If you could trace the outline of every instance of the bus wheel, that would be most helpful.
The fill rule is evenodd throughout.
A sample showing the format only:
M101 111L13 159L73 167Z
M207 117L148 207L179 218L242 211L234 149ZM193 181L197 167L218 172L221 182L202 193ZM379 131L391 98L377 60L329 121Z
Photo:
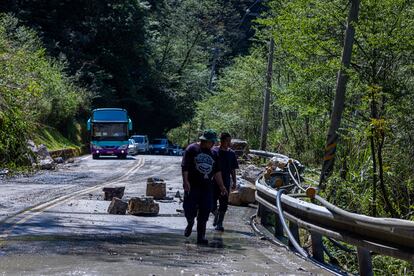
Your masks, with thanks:
M99 159L99 155L97 154L93 154L92 157L94 159Z

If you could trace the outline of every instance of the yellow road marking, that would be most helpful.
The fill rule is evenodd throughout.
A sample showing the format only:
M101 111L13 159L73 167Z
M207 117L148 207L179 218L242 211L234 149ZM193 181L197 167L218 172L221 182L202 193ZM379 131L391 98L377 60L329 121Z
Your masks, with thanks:
M4 239L8 237L17 226L24 223L35 216L40 214L49 209L64 203L71 200L77 196L92 192L101 188L108 185L114 185L126 180L129 176L133 174L145 165L145 160L142 158L140 158L137 164L127 171L124 175L117 179L109 182L84 189L66 196L62 196L32 208L31 208L8 219L13 219L20 216L25 216L14 223L0 235L0 238ZM4 223L8 221L6 220Z

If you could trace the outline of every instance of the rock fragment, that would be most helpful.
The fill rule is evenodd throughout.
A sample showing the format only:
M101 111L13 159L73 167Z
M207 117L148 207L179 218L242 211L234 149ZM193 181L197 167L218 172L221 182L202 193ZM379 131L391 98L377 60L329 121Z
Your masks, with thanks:
M114 197L111 202L107 210L109 214L125 215L126 212L129 204L116 197Z
M134 197L129 200L128 205L128 213L132 215L153 216L154 216L158 215L159 211L159 204L155 203L153 197Z
M105 187L103 188L104 196L104 200L109 201L110 201L115 197L121 199L123 199L122 198L124 194L125 187L124 186L122 187Z
M146 195L149 196L153 197L155 199L162 199L166 197L166 184L164 180L159 178L148 178L147 180Z
M242 178L252 183L253 184L255 184L256 180L264 171L264 169L263 168L259 168L253 165L249 165L243 170L242 174Z

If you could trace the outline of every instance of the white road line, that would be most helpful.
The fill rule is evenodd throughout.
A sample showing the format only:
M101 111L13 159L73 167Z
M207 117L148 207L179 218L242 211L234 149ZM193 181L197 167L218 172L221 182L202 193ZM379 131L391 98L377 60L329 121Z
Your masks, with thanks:
M87 155L87 156L79 158L78 159L82 161L87 159L91 158L91 155Z

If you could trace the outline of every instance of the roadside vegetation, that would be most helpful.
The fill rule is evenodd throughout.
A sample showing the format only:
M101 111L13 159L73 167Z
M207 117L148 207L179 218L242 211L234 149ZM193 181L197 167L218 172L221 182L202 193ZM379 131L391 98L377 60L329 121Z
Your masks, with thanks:
M201 129L212 128L218 131L229 131L234 137L246 139L252 148L259 148L268 46L271 37L275 42L268 142L268 149L292 156L313 169L321 167L335 92L336 76L339 68L349 2L341 0L238 1L210 0L201 1L191 0L175 1L159 0L50 1L46 0L26 1L6 0L0 2L0 167L12 168L27 164L27 139L33 139L55 150L62 146L76 147L82 143L82 128L91 108L104 107L125 107L131 116L135 132L155 136L168 133L169 138L183 146L196 139ZM414 220L414 115L412 111L414 100L414 2L405 0L363 0L360 7L346 98L334 171L322 193L333 203L347 210L373 216L393 217ZM393 274L413 273L413 265L375 255L374 262L378 274ZM336 253L342 267L355 268L355 259Z
M87 106L87 92L75 85L72 79L64 73L65 64L48 56L44 47L35 32L28 28L20 25L18 20L12 16L2 14L0 18L0 130L0 164L12 168L28 164L27 140L35 138L40 129L45 125L63 130L70 124L80 109Z
M276 0L268 2L267 14L257 19L257 32L248 55L237 57L230 66L221 70L216 92L210 97L198 102L196 114L190 123L169 132L173 136L194 132L189 140L193 139L200 128L205 127L230 131L234 136L248 140L252 148L259 148L259 143L268 47L270 37L275 42L268 150L287 154L314 168L320 168L322 161L335 91L336 78L339 67L349 5L348 1L317 1L301 0L283 1ZM413 75L414 51L414 5L412 1L398 0L372 1L361 1L359 20L356 26L356 33L344 112L340 133L340 141L333 175L328 180L324 194L331 202L347 210L372 216L391 217L414 220L414 173L412 165L414 161L414 118L411 110L414 102L414 79ZM374 262L377 274L405 274L413 271L414 267L410 264L375 255ZM354 270L356 262L354 257L337 255L343 266ZM184 137L182 144L188 142Z

